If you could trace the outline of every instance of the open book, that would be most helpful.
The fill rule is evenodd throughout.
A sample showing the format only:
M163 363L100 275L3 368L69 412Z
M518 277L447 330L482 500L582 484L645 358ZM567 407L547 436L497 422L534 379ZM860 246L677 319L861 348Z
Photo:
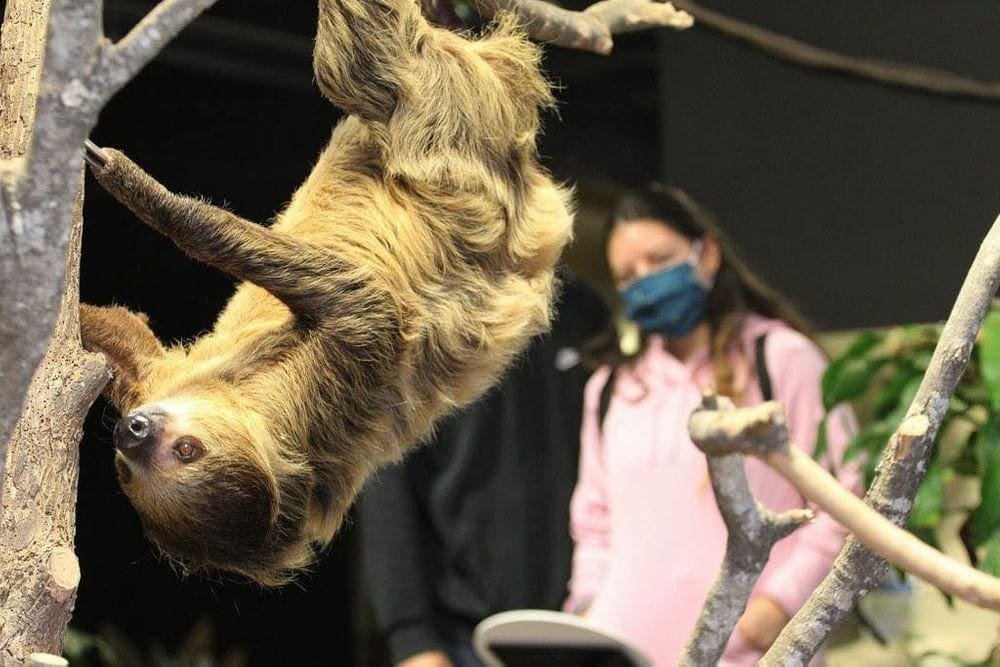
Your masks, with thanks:
M524 609L499 613L485 619L478 624L473 635L473 644L476 654L490 667L651 667L651 662L642 652L622 639L602 630L580 616L545 610Z

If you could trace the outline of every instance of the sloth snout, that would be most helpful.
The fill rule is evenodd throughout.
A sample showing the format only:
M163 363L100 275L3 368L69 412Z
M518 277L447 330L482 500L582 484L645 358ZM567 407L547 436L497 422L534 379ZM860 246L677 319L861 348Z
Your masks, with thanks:
M154 416L141 411L135 411L120 419L116 426L113 437L115 446L119 451L131 460L137 460L148 459L154 446L158 429Z

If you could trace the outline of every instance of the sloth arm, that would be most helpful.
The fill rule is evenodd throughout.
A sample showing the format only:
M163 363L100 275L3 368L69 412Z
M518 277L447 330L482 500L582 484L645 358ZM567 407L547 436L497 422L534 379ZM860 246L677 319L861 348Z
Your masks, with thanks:
M114 370L113 377L105 393L122 415L139 402L138 387L149 363L164 355L164 348L149 327L145 314L132 312L123 307L100 307L80 304L80 328L83 347L89 351L102 353L107 356Z
M188 255L235 277L258 285L286 304L297 317L313 322L351 314L371 303L366 277L359 267L326 249L243 219L230 212L197 199L172 193L119 151L108 148L88 148L89 160L96 180L145 223L168 237Z

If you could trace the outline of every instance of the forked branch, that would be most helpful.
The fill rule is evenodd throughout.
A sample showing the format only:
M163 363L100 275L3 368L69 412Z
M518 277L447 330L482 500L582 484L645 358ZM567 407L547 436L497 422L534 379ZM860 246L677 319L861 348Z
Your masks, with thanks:
M726 553L721 568L679 662L684 666L716 664L721 657L731 635L747 605L750 594L768 560L772 547L798 527L812 519L812 511L805 509L776 514L763 507L754 497L747 481L743 465L743 456L738 453L708 454L709 473L714 494L728 532ZM725 397L705 396L703 407L728 415L733 413L731 403Z
M217 0L164 0L155 7L126 35L113 46L105 45L103 62L96 75L102 83L101 95L105 101L126 83L136 76L140 70L152 60L155 55L187 25L214 4Z
M782 404L772 401L755 407L721 411L707 403L693 414L689 423L692 439L703 450L721 453L740 453L758 456L793 485L803 497L821 507L865 546L899 568L925 580L941 590L984 608L1000 609L1000 580L952 559L927 545L877 512L844 487L823 468L789 442ZM916 415L905 420L899 431L901 440L911 442L927 436L930 427L927 417Z
M30 132L30 143L13 136L4 145L28 150L24 157L6 148L1 154L11 156L0 165L0 186L3 190L0 235L0 378L4 388L0 395L0 479L5 468L7 440L20 413L30 379L44 353L55 322L64 285L67 246L74 199L82 167L83 143L96 123L98 113L116 91L136 74L182 27L212 4L215 0L164 0L118 44L110 47L101 33L101 2L94 0L52 0L48 13L44 62L38 84L22 92L37 100L37 105L19 103L1 114L32 108L31 123L24 123L23 132ZM3 56L12 63L32 60L12 47ZM29 3L10 1L7 8L10 15ZM32 7L24 11L45 18L40 9Z
M565 47L603 54L610 53L613 47L613 35L657 27L668 27L680 30L690 27L694 21L688 13L678 10L669 2L658 2L654 0L603 0L592 5L582 12L564 9L543 0L473 0L480 13L488 18L500 11L510 12L517 16L532 38Z

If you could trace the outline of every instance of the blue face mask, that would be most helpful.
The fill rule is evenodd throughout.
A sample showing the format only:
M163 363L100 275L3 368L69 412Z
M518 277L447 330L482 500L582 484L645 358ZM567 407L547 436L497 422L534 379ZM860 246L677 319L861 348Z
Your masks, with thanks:
M669 338L678 338L690 333L703 318L707 303L708 289L701 282L695 272L694 265L700 252L700 242L696 240L691 259L681 264L669 267L636 280L620 293L626 315L645 331L660 333Z

